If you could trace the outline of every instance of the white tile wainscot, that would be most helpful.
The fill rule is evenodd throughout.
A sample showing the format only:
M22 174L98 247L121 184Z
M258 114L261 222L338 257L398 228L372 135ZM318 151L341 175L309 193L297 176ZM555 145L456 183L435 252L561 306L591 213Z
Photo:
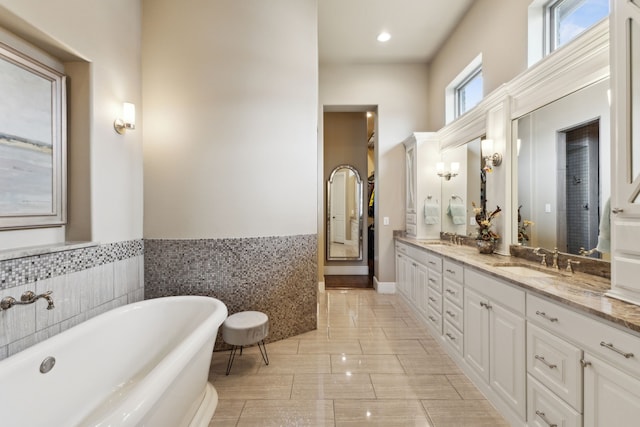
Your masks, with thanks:
M411 260L428 260L432 257L442 260L443 287L442 332L438 334L427 317L420 316L455 362L512 425L545 427L555 424L566 427L615 425L625 427L635 426L640 418L640 307L607 297L606 279L581 274L569 275L550 272L547 277L526 277L495 268L495 264L516 261L520 264L529 262L520 258L491 255L479 255L474 248L397 236L396 247L400 267L397 271L399 283L408 281L399 276L408 275ZM406 284L401 292L417 314L420 303L410 299L420 296ZM445 332L464 340L461 346L452 345Z

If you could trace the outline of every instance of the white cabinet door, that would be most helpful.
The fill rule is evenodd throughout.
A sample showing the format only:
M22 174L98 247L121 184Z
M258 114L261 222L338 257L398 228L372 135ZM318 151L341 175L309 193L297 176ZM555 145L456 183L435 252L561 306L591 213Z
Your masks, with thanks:
M640 274L640 250L637 243L640 238L640 0L613 1L610 22L610 34L612 58L611 66L612 102L612 137L613 161L611 211L611 234L612 286L609 295L640 304L640 283L637 279Z
M497 303L491 302L488 308L489 313L490 361L490 386L524 419L526 412L526 371L525 334L525 320L521 317L506 309Z
M467 288L464 293L464 344L463 348L465 360L474 371L487 382L489 381L489 310L486 309L487 299L474 291Z
M407 291L408 287L407 279L408 280L407 274L410 274L409 266L410 266L408 258L403 255L399 254L396 256L397 280L397 287L400 294L406 297L408 297Z
M585 360L588 364L584 369L584 427L602 427L606 426L625 427L635 427L640 425L640 380L622 372L611 365L585 352Z
M428 270L424 265L417 263L414 272L416 296L415 294L415 303L417 307L419 313L425 318L427 318L428 296Z

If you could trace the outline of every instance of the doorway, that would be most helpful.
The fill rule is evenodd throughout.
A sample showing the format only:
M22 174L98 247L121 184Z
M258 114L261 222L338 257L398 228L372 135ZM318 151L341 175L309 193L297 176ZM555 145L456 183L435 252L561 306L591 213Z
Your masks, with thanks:
M581 249L588 250L597 246L598 239L600 203L599 150L599 119L562 132L559 147L560 152L559 159L563 159L565 172L561 177L564 181L564 185L559 185L560 194L559 207L564 211L564 215L560 215L562 222L559 227L558 246L561 251L578 254Z
M325 288L373 288L375 227L375 173L377 116L375 107L368 106L330 107L325 106L323 113L323 154L325 195L324 204L325 219L322 232L325 249L323 275ZM327 189L328 177L337 165L350 165L358 171L363 183L360 199L362 211L362 221L359 229L351 219L353 209L347 206L328 205ZM361 256L337 260L332 256L340 249L344 250L346 256L349 249L361 247ZM339 183L331 183L332 204L337 190ZM335 250L328 259L327 249ZM343 211L346 217L342 227Z

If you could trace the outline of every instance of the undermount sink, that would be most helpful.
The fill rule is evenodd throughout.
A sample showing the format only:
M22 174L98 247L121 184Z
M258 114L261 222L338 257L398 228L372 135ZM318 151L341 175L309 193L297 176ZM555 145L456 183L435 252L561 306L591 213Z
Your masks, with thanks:
M497 263L491 265L499 270L512 273L521 276L534 278L539 277L550 277L554 276L555 272L551 271L546 271L539 267L531 265L526 264L514 263Z

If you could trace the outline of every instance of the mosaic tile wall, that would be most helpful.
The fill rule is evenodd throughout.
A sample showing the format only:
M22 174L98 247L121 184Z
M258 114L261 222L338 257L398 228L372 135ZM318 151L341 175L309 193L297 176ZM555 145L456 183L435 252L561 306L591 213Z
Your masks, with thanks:
M249 310L263 311L270 317L270 333L267 341L275 341L315 329L317 314L317 235L299 235L293 236L250 238L181 240L145 239L145 299L175 295L208 295L219 299L227 305L229 314ZM216 342L216 349L225 348L219 338Z
M32 290L38 294L51 290L55 306L54 310L46 310L46 304L43 300L27 306L15 306L5 311L0 311L0 360L7 357L101 313L125 304L144 299L144 244L142 239L109 244L72 249L0 261L0 299L9 296L19 299L21 294L27 290Z

